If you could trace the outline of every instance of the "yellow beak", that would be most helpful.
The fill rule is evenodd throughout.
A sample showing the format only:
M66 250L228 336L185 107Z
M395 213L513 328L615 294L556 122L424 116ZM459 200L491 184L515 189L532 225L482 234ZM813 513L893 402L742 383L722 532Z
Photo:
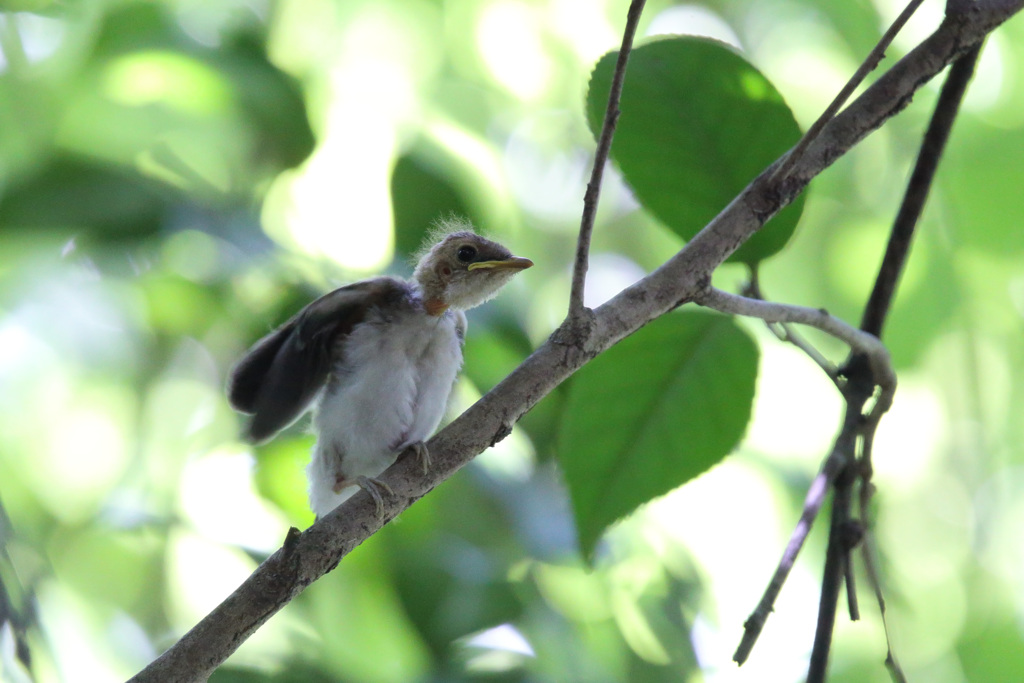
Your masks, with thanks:
M522 270L532 267L534 264L530 259L514 256L507 259L501 260L486 261L473 263L468 266L469 271L477 269L514 270Z

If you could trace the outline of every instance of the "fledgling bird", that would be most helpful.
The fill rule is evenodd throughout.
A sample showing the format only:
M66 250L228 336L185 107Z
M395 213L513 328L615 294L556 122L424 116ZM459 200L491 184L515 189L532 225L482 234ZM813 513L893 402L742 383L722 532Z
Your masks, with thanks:
M233 369L228 388L229 401L236 410L252 415L245 434L253 442L263 442L290 424L315 403L313 425L317 438L308 470L310 505L320 519L363 486L381 507L383 483L374 480L410 447L427 469L430 457L423 442L433 433L444 414L451 389L462 364L462 349L467 322L464 311L489 300L517 273L534 265L529 259L514 256L504 246L475 234L468 224L457 223L454 230L439 237L418 262L411 281L382 276L341 287L312 302L277 329L256 343Z

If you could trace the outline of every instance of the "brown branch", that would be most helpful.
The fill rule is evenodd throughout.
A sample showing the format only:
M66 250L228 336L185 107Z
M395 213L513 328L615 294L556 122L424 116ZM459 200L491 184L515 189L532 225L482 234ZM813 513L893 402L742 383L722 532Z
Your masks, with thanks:
M898 33L924 0L912 0L884 34L854 74L820 116L811 126L776 171L775 178L782 178L800 158L810 143L814 141L823 128L835 115L864 80L877 66L884 57L886 51Z
M936 171L968 84L973 74L981 47L980 43L953 64L940 93L933 115L923 139L919 154L891 232L882 263L861 322L861 329L880 337L884 322L911 245L913 235L931 188Z
M351 550L505 434L520 417L580 367L625 336L700 292L716 267L804 188L806 183L906 105L915 90L1022 7L1023 0L981 6L963 16L943 22L937 31L875 82L843 112L826 125L779 186L769 180L776 164L766 170L680 251L659 268L595 310L588 335L575 338L559 330L497 386L428 442L434 467L426 477L414 459L402 458L382 476L396 494L386 499L379 517L370 496L361 491L266 560L238 589L174 645L131 680L138 682L202 681L275 612L337 564Z
M909 251L913 235L932 185L939 161L975 66L981 46L980 42L955 62L948 74L926 133L902 203L895 220L874 287L865 308L861 329L875 336L880 336ZM881 411L876 410L859 428L863 448L859 464L850 466L851 477L837 480L833 502L832 520L816 632L807 679L808 683L824 682L826 674L839 591L844 579L842 564L848 563L851 549L842 543L843 525L849 524L854 472L859 476L862 492L871 495L871 450ZM861 393L851 397L861 406L869 395L863 389L878 380L862 355L855 354L846 367L851 383L862 387ZM886 627L887 655L886 664L897 680L903 675L895 657ZM876 576L872 576L881 612L884 616L884 601ZM861 514L866 515L866 497L862 496Z
M880 335L911 245L913 235L932 185L939 162L978 59L981 47L980 43L953 64L942 89L926 133L902 203L894 223L885 254L862 320L861 329ZM864 558L868 577L877 601L885 630L887 648L886 665L895 681L904 681L905 677L894 653L887 623L885 602L876 568L876 563L870 544L865 541L862 553ZM873 488L871 481L873 467L871 455L876 423L865 427L863 451L859 468L861 480L860 514L866 520Z
M937 165L977 59L980 43L953 64L941 93L932 120L924 136L920 154L892 230L885 255L862 321L861 329L875 337L879 336L909 250L911 239L930 189ZM859 617L850 559L852 550L837 530L850 522L849 490L842 493L836 484L837 496L833 504L832 530L824 574L820 610L808 680L823 680L827 664L837 600L842 584L846 584L851 620ZM835 461L835 448L808 493L800 520L762 599L744 626L744 635L733 659L741 664L746 660L767 618L823 502L822 481L833 482L822 476ZM867 420L857 428L863 441L862 456L857 470L862 482L862 492L870 490L871 446L878 421L892 400L884 394ZM860 396L847 396L847 401L856 400L858 412L871 393L865 388L879 380L876 370L850 363L844 374L863 373L859 381L863 388ZM895 675L902 675L887 635L887 664ZM883 615L885 610L876 576L870 575ZM817 359L816 352L809 354L828 372L828 366ZM866 501L862 500L861 515L866 514ZM756 288L756 279L751 280L759 299L761 294ZM851 432L846 439L856 438L856 432ZM792 332L783 330L788 341ZM794 153L787 156L787 161L798 156ZM854 352L853 356L863 358L863 354ZM912 11L913 3L904 12Z
M849 553L842 539L845 526L849 520L856 469L852 457L837 479L833 491L833 510L819 603L819 613L806 682L811 683L825 683L828 662L839 595L843 584L845 559ZM848 405L848 415L854 414L860 418L859 406ZM845 434L856 434L856 427L847 426L843 429Z
M627 66L637 26L645 4L645 0L632 0L627 15L626 24L612 79L606 110L597 144L591 176L585 195L574 265L569 302L569 318L578 322L582 319L584 307L584 294L591 239L597 210L604 168L608 160L610 149L620 113L619 104Z
M857 594L855 578L855 572L852 560L853 556L852 549L848 544L845 544L845 551L843 557L843 578L846 588L847 601L849 617L851 621L860 621L860 612ZM850 522L851 526L854 522L851 518Z
M792 534L781 559L760 601L750 616L744 623L744 634L732 659L739 665L745 663L762 631L768 617L774 609L774 605L817 516L828 492L838 474L846 465L846 452L849 447L837 438L832 451L808 489L800 518Z

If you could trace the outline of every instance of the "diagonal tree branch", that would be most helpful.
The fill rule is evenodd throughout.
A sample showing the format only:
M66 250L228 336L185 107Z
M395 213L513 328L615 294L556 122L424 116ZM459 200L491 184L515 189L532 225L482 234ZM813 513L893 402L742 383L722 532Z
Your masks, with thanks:
M239 588L173 646L131 680L135 681L202 681L271 616L387 522L509 432L522 415L589 360L641 326L696 296L704 287L714 269L802 190L810 180L907 104L917 89L1022 7L1024 0L998 0L974 3L968 11L946 19L936 32L884 74L844 111L827 124L788 173L774 181L771 177L779 161L766 170L679 252L659 268L594 311L593 324L579 337L557 331L510 375L428 442L434 467L426 477L414 459L402 458L382 476L395 492L377 516L372 498L362 491L304 532L291 534L283 547L266 560Z
M825 125L832 119L870 72L874 70L884 57L886 51L896 36L924 0L910 0L909 4L894 21L861 65L825 110L806 132L776 171L778 177L784 176L800 158L807 147L817 136Z
M808 489L800 517L774 573L760 601L744 624L744 633L732 659L739 665L745 663L758 639L780 593L799 554L824 501L836 478L851 458L854 445L849 437L841 433L834 444L830 454Z

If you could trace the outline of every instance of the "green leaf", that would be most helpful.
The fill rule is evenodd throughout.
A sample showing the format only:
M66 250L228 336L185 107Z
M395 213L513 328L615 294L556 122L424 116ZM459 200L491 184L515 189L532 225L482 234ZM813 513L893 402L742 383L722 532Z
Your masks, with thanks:
M778 91L764 76L727 45L706 38L673 37L646 43L632 52L622 94L619 119L611 154L641 204L681 237L689 241L770 163L787 151L800 137L800 128ZM733 261L755 263L781 250L794 231L803 207L802 194L729 258ZM588 122L596 137L601 129L617 52L611 52L600 59L592 75L586 103Z
M599 536L610 524L652 499L670 491L714 466L739 443L750 417L758 363L757 345L729 318L705 311L666 315L616 345L583 368L571 383L559 439L559 459L570 491L581 547L587 556L591 556Z
M407 154L397 160L391 177L391 186L396 248L396 256L407 260L417 252L432 225L438 220L452 215L467 216L469 212L457 188L442 170L434 167L427 158L419 155Z
M5 231L19 229L29 233L47 229L65 229L71 234L85 226L89 228L89 237L93 239L107 238L113 240L149 235L157 231L170 208L170 202L155 182L139 176L132 170L108 164L96 163L71 156L55 155L33 173L8 181L0 201L0 229Z

